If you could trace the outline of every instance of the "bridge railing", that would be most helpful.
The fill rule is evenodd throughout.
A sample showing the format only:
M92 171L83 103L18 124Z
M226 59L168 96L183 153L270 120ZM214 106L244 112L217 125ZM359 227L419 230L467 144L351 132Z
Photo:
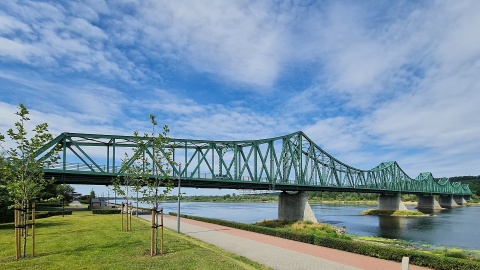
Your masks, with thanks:
M120 173L118 173L123 166L115 166L115 167L104 165L97 165L103 170L99 170L94 164L72 163L65 163L65 169L63 164L52 164L44 168L49 171L54 171L70 173L73 172L85 172L104 173L108 173L113 175L111 176L119 175L123 175ZM190 176L184 177L187 179L204 179L229 180L234 180L231 176L227 175L214 174L208 173L200 172L196 174L195 173L195 177ZM247 176L242 176L241 181L247 182L254 181L251 177ZM261 182L268 183L269 179L265 177L260 178L255 182ZM173 178L176 177L172 172L169 176ZM278 178L276 182L280 183L281 179Z
M65 163L65 167L64 169L64 164L58 163L60 164L52 164L46 167L45 168L45 169L50 170L63 170L68 171L89 172L110 172L112 173L117 172L120 170L121 166L115 166L115 167L104 165L99 165L102 170L98 170L93 164L75 163Z

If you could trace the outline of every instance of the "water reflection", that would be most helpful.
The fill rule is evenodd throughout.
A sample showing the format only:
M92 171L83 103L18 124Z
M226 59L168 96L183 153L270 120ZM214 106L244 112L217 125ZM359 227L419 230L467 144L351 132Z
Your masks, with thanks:
M390 235L387 237L392 237L391 234L394 233L398 232L407 228L407 219L403 217L390 217L380 216L378 217L379 227L379 232L380 236L384 237L386 237L382 235ZM399 236L393 236L393 238L397 238Z
M443 211L447 211L450 209L418 209L418 211L423 213L425 214L432 215L436 215L442 212Z

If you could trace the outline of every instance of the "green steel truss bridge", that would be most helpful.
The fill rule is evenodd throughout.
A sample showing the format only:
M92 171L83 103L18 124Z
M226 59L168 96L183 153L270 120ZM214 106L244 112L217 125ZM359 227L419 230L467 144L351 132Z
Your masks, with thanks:
M415 178L409 177L395 161L384 162L369 170L364 170L352 167L336 159L323 150L301 131L287 135L268 139L237 141L220 141L177 139L170 138L169 148L173 148L173 159L182 166L171 166L172 173L171 177L176 185L180 177L182 187L241 189L299 191L359 192L387 194L460 195L468 196L472 194L468 186L457 182L451 182L446 178L435 179L431 173L421 173ZM54 139L37 152L37 159L52 154L52 148L60 149L60 162L44 169L46 177L54 177L58 183L108 185L112 184L112 178L123 175L120 161L135 145L135 137L93 134L63 133ZM151 148L144 149L146 155L151 155Z

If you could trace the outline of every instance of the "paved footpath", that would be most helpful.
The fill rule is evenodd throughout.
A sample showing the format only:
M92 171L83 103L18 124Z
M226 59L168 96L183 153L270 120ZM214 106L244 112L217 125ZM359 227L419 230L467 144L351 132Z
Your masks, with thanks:
M182 233L219 247L233 253L247 258L274 269L304 269L347 270L361 269L376 270L402 270L401 263L394 262L351 253L328 248L294 241L213 224L182 218L180 227ZM166 215L164 217L164 226L177 231L177 217ZM410 270L429 269L410 265ZM138 216L147 220L151 220L151 215L140 215Z

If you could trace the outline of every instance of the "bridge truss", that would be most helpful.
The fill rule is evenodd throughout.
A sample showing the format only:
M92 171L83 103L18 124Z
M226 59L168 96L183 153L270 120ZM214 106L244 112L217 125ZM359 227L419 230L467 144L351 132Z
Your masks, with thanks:
M410 178L395 161L382 163L371 170L358 169L341 162L330 155L317 145L301 131L287 135L268 139L239 141L220 141L177 139L171 138L167 147L173 149L173 160L182 166L171 166L171 179L176 183L180 178L184 187L301 191L332 191L378 193L433 194L472 195L468 186L457 182L451 182L446 178L435 179L431 173L422 173L415 178ZM112 183L112 178L123 175L121 160L135 145L135 136L122 136L91 134L63 133L37 152L37 159L52 154L52 149L59 149L60 162L43 170L47 177L55 177L56 181L69 184L95 184L108 185ZM151 155L152 148L144 148L145 155ZM139 138L143 140L152 140L147 138Z

